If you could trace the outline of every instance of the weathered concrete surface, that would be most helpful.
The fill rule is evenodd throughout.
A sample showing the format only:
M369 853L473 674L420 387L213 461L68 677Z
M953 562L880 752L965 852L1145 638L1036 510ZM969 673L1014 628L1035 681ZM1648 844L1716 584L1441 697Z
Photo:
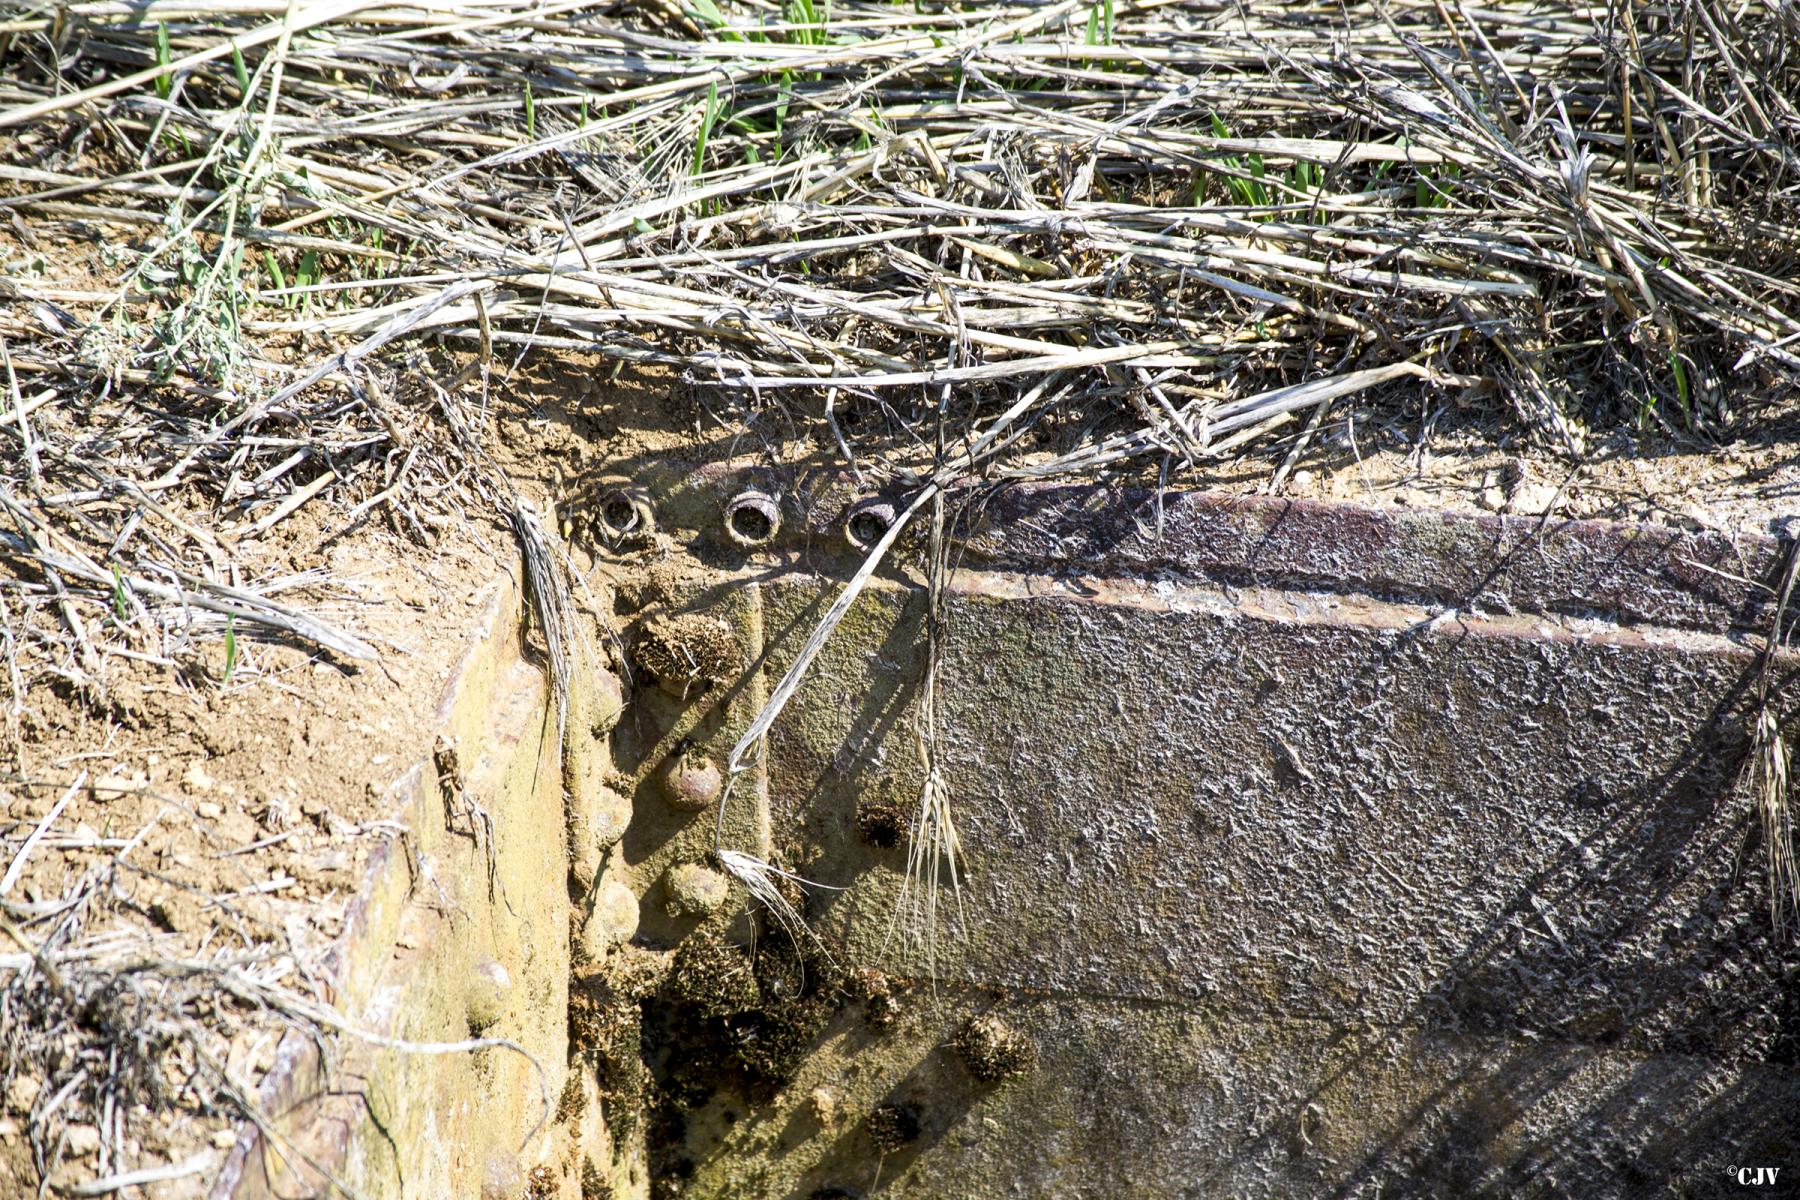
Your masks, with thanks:
M336 1036L325 1064L310 1037L286 1037L258 1098L277 1136L247 1125L212 1192L220 1200L331 1195L340 1183L361 1197L452 1197L523 1194L528 1181L541 1198L582 1195L584 1166L626 1195L642 1193L647 1181L614 1159L597 1107L582 1112L579 1078L568 1088L569 898L560 764L544 676L522 656L522 609L516 585L505 579L493 588L439 707L438 729L451 749L416 761L392 786L393 810L320 981L337 1013L369 1037ZM499 1047L472 1052L422 1053L368 1040L445 1044L478 1037L509 1039L537 1060Z
M856 561L841 528L858 495L840 478L706 471L649 481L661 542L640 595L620 608L627 661L646 622L678 614L718 617L734 649L729 678L686 692L639 673L582 770L557 772L541 676L519 659L517 596L472 649L445 724L471 757L459 790L496 817L497 889L487 894L484 844L457 826L440 763L421 764L398 798L413 854L392 841L370 875L334 974L335 1000L372 1032L424 1041L467 1037L474 1012L550 1066L557 1119L536 1135L537 1081L521 1059L346 1050L328 1087L296 1038L266 1096L297 1143L368 1195L555 1195L644 1195L719 1197L1619 1196L1743 1194L1729 1167L1776 1167L1800 1183L1800 951L1771 934L1753 817L1735 789L1777 545L1638 528L1041 487L992 496L957 525L963 544L938 682L938 757L965 849L962 906L948 899L935 955L895 928L906 845L872 845L868 809L911 813L924 776L917 725L925 605L911 542L856 605L731 798L723 841L819 880L808 915L836 956L740 1005L741 888L713 910L715 817L664 780L672 763L724 759ZM952 1048L968 1020L998 1017L1036 1049L1033 1075L982 1083ZM741 1087L713 1064L768 1060L788 999L820 1017L796 1066ZM316 1193L247 1134L222 1197ZM576 821L595 845L564 845L561 783L627 800L628 822ZM729 501L751 487L775 497L780 531L751 547L724 532ZM1790 729L1800 703L1800 657L1777 659L1774 694ZM673 996L709 1017L703 1034L638 1017ZM468 988L490 957L514 980L498 999ZM636 945L587 937L592 909ZM820 974L847 989L820 1011Z
M1776 570L1778 547L1607 525L1571 526L1180 497L1165 499L1163 544L1142 501L1044 490L994 502L947 599L950 632L939 679L939 750L966 852L965 919L939 942L940 1002L915 999L896 1027L880 1032L847 1008L773 1105L716 1097L687 1123L693 1196L864 1194L919 1196L1558 1195L1740 1194L1725 1166L1800 1166L1800 954L1771 934L1750 809L1733 789L1744 751L1754 644L1735 632L1767 619L1756 586ZM910 806L922 779L915 729L924 599L902 568L854 608L772 736L767 765L773 841L806 876L846 890L815 895L813 918L858 963L917 978L930 969L923 950L891 934L905 852L861 841L857 805L881 797ZM835 590L794 570L845 561L830 534L848 499L835 483L807 493L754 573L769 673L782 671ZM995 1089L973 1082L944 1047L970 1011L999 1009L1038 1041L1039 1074ZM704 517L741 479L704 477L669 495L700 553L728 563ZM918 1110L920 1141L881 1157L860 1122L873 1104L897 1100ZM1800 662L1779 660L1776 693L1793 722ZM812 1113L822 1085L846 1114L828 1126Z
M1727 1068L1693 1056L1644 1056L1578 1043L1450 1034L1420 1026L1337 1025L1094 997L975 993L946 988L935 1002L921 995L897 1029L873 1034L854 1010L839 1020L775 1108L747 1111L741 1100L716 1096L692 1125L722 1130L688 1195L807 1197L826 1194L941 1197L1206 1198L1224 1196L1622 1196L1741 1194L1725 1166L1792 1161L1793 1079L1773 1068ZM973 1011L998 1011L1037 1041L1038 1074L994 1087L973 1081L945 1044ZM862 1126L862 1116L883 1102L909 1105L923 1125L918 1142L882 1157ZM809 1110L808 1097L820 1086L835 1090L845 1115L825 1126ZM727 1125L712 1118L734 1108L739 1119Z
M1722 639L1521 620L1432 621L1426 611L1378 602L963 575L949 604L952 631L940 681L941 750L967 856L966 926L939 947L938 972L1035 1011L1053 996L1042 1073L999 1127L1105 1130L1086 1146L1109 1167L1007 1190L1049 1148L988 1136L923 1153L895 1194L937 1195L947 1179L980 1180L967 1194L1285 1195L1340 1188L1449 1195L1520 1190L1627 1196L1670 1185L1705 1192L1723 1159L1784 1163L1800 1132L1800 956L1770 936L1761 875L1744 861L1749 810L1726 803L1740 759L1748 652ZM779 726L769 759L778 835L813 852L804 873L849 890L822 898L817 917L862 961L918 976L928 963L890 936L902 857L859 845L852 830L860 798L915 793L919 774L906 732L920 601L897 590L870 599ZM764 586L767 630L789 646L809 630L818 589L795 582ZM1305 1154L1259 1147L1274 1126L1317 1120L1332 1131ZM1157 1119L1117 1119L1119 1096L1152 1106ZM1209 1032L1168 1044L1175 1013ZM1369 1044L1354 1060L1334 1052L1344 1038Z
M1036 586L1015 576L962 576L953 597L939 700L943 765L954 786L969 862L968 905L982 917L942 969L957 977L1012 986L1161 1000L1210 999L1310 1018L1397 1021L1427 1003L1464 1025L1580 1033L1663 1049L1730 1044L1756 1054L1775 1027L1715 996L1698 1012L1668 1002L1709 995L1696 971L1737 962L1767 985L1774 962L1757 887L1733 878L1748 811L1715 816L1739 765L1743 716L1734 710L1753 658L1732 644L1686 634L1655 646L1634 633L1554 629L1541 620L1431 622L1424 611L1376 602L1126 587L1115 582ZM770 761L778 824L851 824L857 799L872 787L910 792L919 777L907 736L881 754L868 734L871 705L897 702L917 678L915 657L873 639L907 623L903 593L876 596L781 723ZM864 958L879 954L892 889L862 878L826 912ZM766 584L770 631L808 632L813 586Z

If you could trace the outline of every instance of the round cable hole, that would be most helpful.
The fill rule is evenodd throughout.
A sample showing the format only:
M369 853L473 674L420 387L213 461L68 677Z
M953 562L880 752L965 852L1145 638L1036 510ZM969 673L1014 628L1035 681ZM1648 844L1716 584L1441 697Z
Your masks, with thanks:
M597 509L597 525L607 540L616 543L646 537L654 531L654 518L647 501L642 494L625 488L613 488L599 498Z
M881 540L897 519L893 504L880 500L867 500L853 507L847 517L845 525L846 538L855 549L866 552Z
M763 545L773 540L780 528L779 506L775 498L763 492L751 490L741 493L727 504L724 515L726 534L734 543L747 548Z

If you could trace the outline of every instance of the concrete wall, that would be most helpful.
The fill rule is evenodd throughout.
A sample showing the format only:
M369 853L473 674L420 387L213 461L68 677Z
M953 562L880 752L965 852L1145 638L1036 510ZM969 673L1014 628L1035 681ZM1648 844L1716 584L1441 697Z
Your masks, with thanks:
M545 675L525 659L520 589L504 576L491 587L440 705L436 729L418 731L438 747L403 769L390 792L391 810L344 920L344 930L317 981L334 1010L360 1033L318 1041L298 1031L285 1037L257 1098L268 1126L246 1124L211 1194L219 1200L355 1195L367 1199L418 1197L548 1200L609 1192L642 1195L647 1173L611 1143L592 1084L569 1055L571 912L562 769ZM476 1038L505 1040L516 1049L445 1050ZM583 680L589 696L605 693L605 680L591 670Z
M1017 493L991 507L948 597L937 749L966 853L961 908L948 899L935 951L895 930L906 848L867 845L858 806L911 806L924 778L915 737L925 600L905 566L858 603L774 732L765 769L772 844L816 889L811 916L846 961L887 977L831 1013L801 1064L766 1095L695 1095L674 1127L682 1178L667 1189L688 1196L1739 1195L1736 1167L1784 1167L1800 1185L1800 954L1772 934L1751 809L1734 788L1745 747L1756 627L1769 619L1755 586L1781 565L1777 546L1594 524L1573 526L1187 498L1165 507L1161 540L1145 496L1054 490ZM717 536L716 509L744 478L704 474L664 487L675 539L715 567L741 568L732 603L757 606L765 675L775 678L813 627L849 563L833 536L847 498L838 482L787 481L784 535L741 563ZM1036 1043L1036 1073L996 1085L980 1083L950 1046L969 1016L990 1013ZM872 1140L864 1117L882 1104L902 1106L919 1127L910 1143ZM1775 688L1792 717L1797 663L1786 655ZM688 595L702 610L723 591Z

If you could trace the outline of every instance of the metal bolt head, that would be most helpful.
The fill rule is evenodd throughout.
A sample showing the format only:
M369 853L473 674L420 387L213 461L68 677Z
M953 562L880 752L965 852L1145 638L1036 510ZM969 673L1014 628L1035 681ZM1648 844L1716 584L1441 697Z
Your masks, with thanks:
M609 879L602 882L593 897L593 905L583 923L579 939L580 949L590 961L601 961L612 949L636 936L640 917L639 901L631 890L616 880Z
M666 909L675 917L702 915L716 911L724 904L729 892L729 882L722 873L698 863L683 863L670 868L663 880Z

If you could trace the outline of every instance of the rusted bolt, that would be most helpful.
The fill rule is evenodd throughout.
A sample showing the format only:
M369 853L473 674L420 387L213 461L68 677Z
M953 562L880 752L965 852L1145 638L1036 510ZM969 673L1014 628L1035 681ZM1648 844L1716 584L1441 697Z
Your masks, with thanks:
M617 545L649 538L655 528L654 513L645 494L636 488L616 487L602 494L597 503L596 520L599 529L607 541Z
M851 509L845 522L845 535L852 547L860 551L869 551L887 532L898 518L893 504L877 499L861 501Z
M663 880L666 907L670 915L676 917L702 915L715 911L722 906L728 896L728 879L721 873L698 863L683 863L670 868Z
M780 527L779 505L775 498L761 491L751 490L739 494L728 503L724 511L724 522L728 537L739 546L751 548L763 545L773 540Z
M491 959L483 959L475 964L471 971L465 995L465 1009L469 1027L477 1033L494 1025L504 1013L512 985L509 973L500 963Z
M688 811L699 811L709 808L720 796L723 785L723 775L718 765L701 752L688 748L672 756L662 773L661 782L664 795L671 806Z

